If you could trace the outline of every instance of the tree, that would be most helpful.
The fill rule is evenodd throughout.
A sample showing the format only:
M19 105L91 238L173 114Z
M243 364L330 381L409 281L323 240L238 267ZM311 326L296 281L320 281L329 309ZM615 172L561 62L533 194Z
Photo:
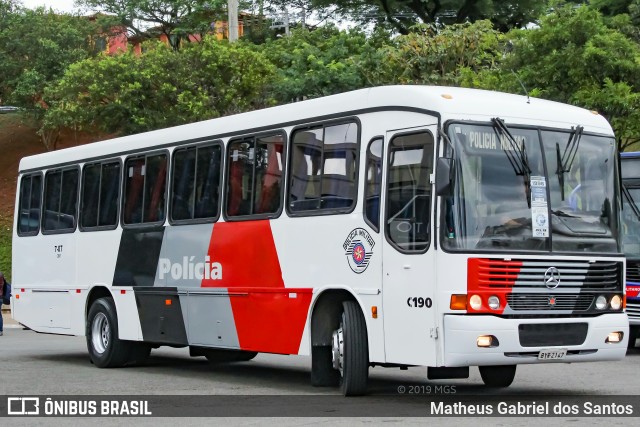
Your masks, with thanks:
M232 44L217 41L212 37L206 37L201 43L188 45L179 51L173 51L164 44L148 42L142 55L137 56L130 52L114 56L102 56L98 58L85 60L71 66L59 83L47 92L46 100L51 106L45 118L45 127L54 128L62 126L93 129L97 127L104 131L126 134L148 131L241 112L272 105L273 101L266 95L266 87L273 80L274 68L261 53L256 52L241 41Z
M360 22L389 26L401 34L408 34L412 26L418 23L442 25L470 22L487 19L493 23L494 27L502 31L522 27L529 23L534 22L547 7L546 1L532 0L508 0L504 1L490 0L378 0L374 1L356 0L310 0L311 6L315 8L326 8L333 7L336 13Z
M483 72L473 75L467 74L463 80L465 85L523 93L515 73L532 95L597 110L607 118L614 128L620 151L640 138L640 127L638 119L640 104L640 46L632 39L619 31L608 27L600 13L592 8L567 6L556 10L541 19L539 28L513 31L507 35L513 42L513 49L499 65L499 72Z
M203 35L211 31L211 24L218 20L226 20L226 0L82 0L76 0L77 5L100 10L116 18L113 22L125 27L129 31L129 35L144 39L153 37L157 34L164 34L174 50L178 50L183 40L189 41L189 35Z
M473 23L448 25L438 32L428 25L414 26L409 34L397 37L392 44L381 48L367 61L361 62L360 67L369 84L375 85L386 84L398 84L460 85L464 71L474 74L484 70L495 70L502 54L503 35L494 29L489 21L480 21Z
M3 18L0 24L0 93L0 99L23 108L33 115L37 121L41 120L48 106L43 100L44 88L62 76L68 65L93 55L89 36L97 32L96 24L84 18L56 13L40 8L36 10L2 7ZM47 149L55 149L57 134L53 129L48 132L41 132L41 136ZM8 2L4 1L0 5L6 6Z
M356 58L364 51L366 40L365 34L357 31L348 32L339 30L332 26L327 26L312 31L300 28L292 31L291 35L267 42L263 49L266 56L278 69L278 78L273 82L272 90L275 98L282 103L334 94L363 87L364 83L360 70L356 67Z

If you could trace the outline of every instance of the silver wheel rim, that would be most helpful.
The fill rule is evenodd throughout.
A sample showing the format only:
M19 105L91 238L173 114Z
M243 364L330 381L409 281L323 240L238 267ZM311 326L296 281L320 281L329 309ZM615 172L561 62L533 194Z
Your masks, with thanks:
M332 360L334 369L338 370L343 377L344 357L344 343L343 328L343 324L341 323L339 328L333 332L332 347Z
M108 319L104 313L99 313L93 318L92 325L92 344L94 349L97 353L101 354L105 352L109 345L110 337L110 327Z

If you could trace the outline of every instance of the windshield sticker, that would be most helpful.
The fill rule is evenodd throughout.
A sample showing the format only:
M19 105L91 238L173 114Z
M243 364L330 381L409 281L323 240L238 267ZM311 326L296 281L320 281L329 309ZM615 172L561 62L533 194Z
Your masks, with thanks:
M549 224L547 200L546 189L546 180L544 176L530 176L531 194L531 204L532 226L533 238L544 238L549 237Z
M462 134L466 139L466 143L463 138L462 142L467 146L469 152L480 154L484 152L509 151L521 150L526 141L525 137L521 135L512 135L517 145L512 144L505 136L498 136L495 131L482 132L476 131L471 131L466 135Z

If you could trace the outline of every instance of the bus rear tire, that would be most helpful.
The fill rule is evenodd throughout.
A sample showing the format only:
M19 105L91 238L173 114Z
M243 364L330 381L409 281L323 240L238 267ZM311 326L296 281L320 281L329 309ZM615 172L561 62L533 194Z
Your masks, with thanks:
M342 317L339 329L333 333L333 363L340 373L340 386L344 396L358 396L366 393L369 367L368 346L368 340L365 319L357 303L353 301L344 301Z
M480 375L485 385L489 387L502 388L510 386L514 380L517 365L501 365L499 366L479 366Z
M131 349L129 343L118 338L118 326L116 309L113 299L109 297L104 297L96 300L91 306L88 313L86 325L86 338L89 355L92 363L99 368L111 368L124 366L129 360Z

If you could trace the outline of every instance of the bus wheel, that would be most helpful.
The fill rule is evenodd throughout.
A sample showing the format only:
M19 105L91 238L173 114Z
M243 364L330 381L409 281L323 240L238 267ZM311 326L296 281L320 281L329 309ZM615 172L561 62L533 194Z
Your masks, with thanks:
M333 332L332 349L333 368L340 372L340 385L344 396L354 396L366 394L369 364L368 355L368 341L365 320L357 303L353 301L344 301L343 306L343 312L339 328Z
M489 387L497 387L501 388L510 386L514 379L517 365L503 365L499 366L479 366L480 375L485 385Z
M96 367L103 368L120 367L129 361L129 357L131 349L127 342L118 339L118 329L116 309L112 298L98 298L92 305L88 314L86 326L86 337L89 355L92 362Z

